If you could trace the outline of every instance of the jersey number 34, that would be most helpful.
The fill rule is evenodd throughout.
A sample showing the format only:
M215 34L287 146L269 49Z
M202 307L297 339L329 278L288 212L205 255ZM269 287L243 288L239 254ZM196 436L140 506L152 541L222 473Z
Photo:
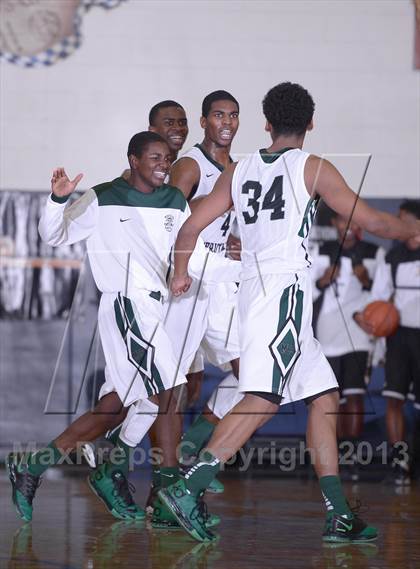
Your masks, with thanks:
M247 205L248 211L244 211L242 212L244 220L246 224L251 224L257 222L260 206L262 210L273 210L270 216L270 220L276 220L283 219L285 214L284 210L285 202L283 198L283 176L277 176L274 179L270 188L265 195L262 201L262 208L261 205L261 201L262 185L257 181L247 181L242 186L242 194L245 194L249 196Z

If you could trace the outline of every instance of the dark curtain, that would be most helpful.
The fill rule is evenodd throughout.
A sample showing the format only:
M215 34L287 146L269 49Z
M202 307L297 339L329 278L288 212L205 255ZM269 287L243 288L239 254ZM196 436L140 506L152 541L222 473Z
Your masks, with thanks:
M67 316L73 301L80 273L80 268L85 256L85 247L83 243L55 248L49 246L42 242L38 233L38 222L48 196L48 192L2 191L0 195L0 319L48 319Z

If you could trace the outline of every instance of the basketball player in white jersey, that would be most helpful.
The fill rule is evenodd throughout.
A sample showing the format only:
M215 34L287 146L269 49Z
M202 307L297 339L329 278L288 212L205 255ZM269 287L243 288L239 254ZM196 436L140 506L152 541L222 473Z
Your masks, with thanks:
M183 437L184 454L187 458L200 450L201 443L208 439L217 423L241 396L235 391L239 370L239 347L236 304L236 286L231 284L213 287L206 287L195 281L186 295L181 299L173 299L165 325L171 337L177 338L179 344L183 343L183 360L192 373L187 375L188 382L196 384L201 384L205 359L214 365L224 368L229 367L233 370L214 392L204 411ZM204 131L203 141L189 150L172 165L169 181L183 192L193 210L200 201L211 192L218 178L232 161L230 156L231 146L239 126L239 102L225 90L218 90L207 95L202 102L202 113L200 124ZM202 231L201 237L209 250L222 255L226 255L226 245L235 213L227 211ZM187 301L191 308L187 311ZM182 350L180 346L174 352Z
M62 462L81 441L92 440L103 432L104 427L120 421L122 405L143 416L143 437L155 420L159 409L176 413L175 399L166 392L185 382L172 349L171 342L163 326L165 313L163 301L167 292L167 277L172 249L177 231L189 214L189 208L182 192L164 183L170 166L170 151L166 142L158 133L142 132L131 137L127 152L131 173L129 184L121 177L90 189L70 206L67 202L83 175L70 181L62 167L54 171L51 185L52 189L39 224L40 235L44 241L53 246L66 245L85 240L95 282L102 293L98 314L98 327L106 361L105 382L101 389L100 402L93 413L88 412L74 422L46 447L26 457L11 453L7 461L13 492L12 497L19 516L26 521L32 520L32 502L41 477L48 467ZM133 502L127 481L130 449L139 442L137 430L134 445L130 430L123 428L117 443L122 460L103 464L89 476L89 484L114 516L121 519L142 519L146 514ZM195 273L200 278L204 259L206 263L205 279L222 282L227 278L234 283L239 277L240 264L206 253L203 243L197 253Z
M184 144L189 132L186 113L181 104L173 100L163 100L152 106L149 112L149 131L160 135L167 142L170 152L170 160L171 164L175 161ZM171 448L175 446L172 435L172 429L168 428L167 415L161 413L149 432L153 448ZM121 423L127 415L128 407L120 408L117 401L117 408L107 409L107 414L103 418L104 427L106 432L108 424L111 429L106 436L109 442L116 444L121 430ZM95 447L92 443L86 442L82 446L82 451L88 463L92 468L96 467ZM131 411L131 429L135 429L135 422L141 422L146 423L146 418L135 414ZM97 414L88 414L86 418L91 420L93 434L97 424ZM129 168L122 173L123 180L129 181L131 173ZM85 429L85 440L89 442L92 438ZM161 467L165 468L168 464L164 461ZM169 464L171 464L171 460L169 456ZM141 431L143 426L139 425ZM139 441L141 435L139 430ZM165 457L169 455L167 451ZM120 421L118 426L118 417Z
M235 207L242 244L242 277L239 295L239 311L241 342L241 364L239 387L246 397L218 424L205 450L182 479L158 494L190 535L201 541L213 540L215 536L205 526L197 511L197 497L219 471L222 463L229 459L277 410L279 404L305 399L308 405L307 443L327 507L327 516L323 537L326 542L364 542L376 539L378 530L369 526L351 511L342 490L338 473L338 458L336 432L336 415L338 408L337 382L319 344L314 338L311 324L312 310L311 280L309 273L310 259L307 250L307 237L315 213L317 201L321 198L335 211L372 233L385 238L402 239L420 235L420 223L403 223L396 217L373 209L356 196L333 165L327 161L302 151L306 131L311 130L314 105L311 95L298 84L282 83L271 89L264 98L263 109L272 143L268 149L258 151L236 164L230 165L220 177L213 191L197 208L181 229L175 245L175 271L171 286L174 295L185 293L191 284L187 263L200 232L223 213Z
M175 298L170 299L165 324L165 328L170 338L182 372L187 375L188 383L200 386L204 365L204 358L214 365L233 369L213 393L205 409L183 437L184 460L188 461L199 452L212 433L217 423L242 397L237 388L239 346L236 309L236 297L237 287L232 283L213 286L208 286L196 279L188 294L179 299ZM205 132L203 142L194 146L172 165L169 182L176 185L194 208L199 199L209 195L222 171L232 162L230 155L230 148L239 125L239 104L231 94L225 91L214 91L203 99L200 123ZM178 448L182 432L182 414L174 421L170 430L160 416L154 425L156 436L152 441L162 452L161 463L153 467L151 491L146 506L148 512L153 511L153 527L170 527L178 524L171 514L155 499L159 488L178 479ZM224 257L233 213L228 211L203 231L202 238L207 249ZM145 419L139 414L129 416L123 425L133 431L143 432L142 423ZM223 485L215 479L209 491L223 492Z

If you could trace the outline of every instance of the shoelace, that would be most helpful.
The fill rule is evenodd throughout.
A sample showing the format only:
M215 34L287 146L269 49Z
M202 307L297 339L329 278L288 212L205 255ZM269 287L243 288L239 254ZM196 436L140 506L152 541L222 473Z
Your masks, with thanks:
M207 521L209 516L208 512L208 508L206 503L201 496L200 498L199 496L197 504L191 512L191 519L196 519L201 523L204 525Z
M19 488L20 491L28 501L31 505L34 496L37 489L42 483L42 478L39 476L35 476L27 472L22 478L22 482Z
M114 474L120 474L117 476L113 475L113 480L115 488L115 497L121 498L122 506L127 507L133 507L136 505L131 494L136 492L135 488L132 484L128 482L127 478L120 472Z

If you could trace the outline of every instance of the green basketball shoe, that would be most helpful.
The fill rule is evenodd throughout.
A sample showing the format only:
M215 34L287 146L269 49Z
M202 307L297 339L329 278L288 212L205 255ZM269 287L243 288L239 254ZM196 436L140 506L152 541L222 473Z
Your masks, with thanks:
M135 489L128 482L122 471L118 470L112 471L109 475L106 471L106 464L103 464L89 475L88 479L88 483L93 492L101 499L110 513L116 518L126 520L140 520L144 519L146 515L144 511L136 505L131 493Z
M16 453L10 453L6 460L6 466L9 472L9 476L12 486L12 499L16 510L21 519L31 522L33 510L32 503L35 493L41 482L41 477L33 475L29 473L27 464L23 464L23 455L21 456Z
M197 500L187 488L183 479L181 479L174 484L159 491L159 496L163 502L173 514L184 529L194 538L199 541L206 542L213 541L218 538L210 531L206 527L206 516L203 508L203 504L202 500Z
M375 527L369 526L356 515L350 515L328 514L326 520L324 530L322 537L324 542L358 543L364 543L376 540L378 536L378 532Z
M164 529L182 529L176 518L158 496L154 499L153 507L153 511L151 523L153 528Z
M216 478L214 478L206 490L208 493L219 494L223 493L224 491L224 486L222 482L221 482Z
M158 496L154 502L154 506L152 520L152 527L162 529L180 529L180 525L174 515L162 501ZM206 528L211 528L217 526L221 520L218 515L208 513L207 506L201 497L199 500L199 506L204 520Z

